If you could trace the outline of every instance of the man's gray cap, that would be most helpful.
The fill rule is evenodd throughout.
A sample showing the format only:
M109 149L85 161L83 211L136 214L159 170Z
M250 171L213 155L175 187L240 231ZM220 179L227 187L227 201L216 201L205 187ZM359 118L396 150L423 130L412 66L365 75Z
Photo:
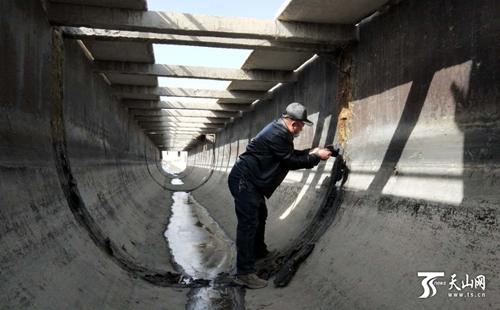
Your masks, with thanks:
M307 119L307 111L305 107L301 104L297 102L292 102L294 103L290 103L286 108L286 112L282 114L282 117L284 117L302 121L308 125L312 125L314 123Z

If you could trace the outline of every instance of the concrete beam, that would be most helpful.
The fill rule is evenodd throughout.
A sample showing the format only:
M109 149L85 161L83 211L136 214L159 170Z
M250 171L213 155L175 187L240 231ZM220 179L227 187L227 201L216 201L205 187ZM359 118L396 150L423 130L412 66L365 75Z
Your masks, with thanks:
M186 145L192 141L196 139L194 138L190 139L178 140L163 140L153 141L155 144L160 145Z
M196 139L198 137L196 136L183 137L175 138L169 138L165 137L164 139L154 138L150 136L151 137L149 137L152 142L156 144L172 143L180 143L178 144L184 143L188 143L192 140Z
M214 132L218 129L214 128L197 128L193 127L181 128L175 128L170 127L172 128L161 128L154 130L156 129L149 129L143 130L147 133L155 132L159 133L166 132L182 132L197 133Z
M147 135L152 139L161 140L170 139L174 139L189 138L189 139L198 137L199 136L204 134L191 134L187 133L189 134L170 135L166 134L152 135Z
M165 135L188 134L198 135L207 134L211 134L216 133L216 130L202 131L181 131L161 130L146 130L148 131L144 131L146 135Z
M99 8L91 6L74 5L51 3L49 14L50 22L55 25L131 31L135 31L190 36L194 37L205 36L229 38L263 39L268 40L312 43L319 42L345 42L355 39L355 28L351 25L340 25L294 22L288 22L251 18L224 17L182 13L146 11L129 10L109 8Z
M224 118L239 117L241 112L216 111L198 110L169 109L165 110L159 110L137 109L131 109L130 112L135 116L170 116L193 117L203 117Z
M158 149L161 151L181 151L185 149L188 145L189 144L182 144L180 145L174 145L170 146L164 145L157 145Z
M149 136L161 139L161 138L168 137L197 137L203 135L203 133L193 132L172 132L174 133L167 132L163 132L165 133L155 134L146 134Z
M244 112L252 110L252 106L247 104L221 104L213 102L208 100L205 102L202 101L198 102L169 101L158 101L136 100L126 100L126 99L121 102L128 108L131 109L177 109L200 110L223 111L240 111Z
M160 127L156 129L151 129L147 128L142 130L146 133L157 132L157 133L170 132L180 132L199 133L216 132L218 128L207 128L187 127L166 127L162 128Z
M152 140L153 143L157 145L171 145L169 146L178 145L186 145L188 144L196 138L197 137L193 137L193 138L186 139L172 140L166 140L168 139L162 140Z
M199 135L193 135L173 136L158 136L152 135L148 137L155 143L174 142L188 142L192 140L197 138Z
M149 130L145 131L145 134L158 135L176 133L184 133L201 135L206 134L214 134L218 133L214 130L208 131L195 132L197 131L176 132L174 130L174 132L166 130Z
M136 116L135 119L139 122L157 121L168 122L174 122L179 124L184 123L225 123L230 121L230 119L223 118L201 117L190 117L170 116Z
M205 123L201 122L197 123L182 124L178 122L172 121L151 121L143 121L139 122L139 126L140 126L144 129L149 129L172 128L198 128L202 129L207 128L224 128L226 124L221 122L217 123Z
M183 146L181 147L182 146L175 147L177 146L172 147L158 146L157 146L159 151L183 151L186 147L187 146Z
M122 86L114 86L113 89L115 95L125 98L132 96L133 97L138 95L155 96L191 97L194 98L212 98L235 99L243 99L247 100L266 99L266 92L252 91L230 91L220 90L198 89L179 88L159 87L129 86Z
M227 99L229 98L220 98L222 99L218 99L217 102L219 104L248 104L246 105L252 104L255 100L239 98ZM267 99L267 95L268 96L271 94L266 94L266 98L264 99Z
M180 134L202 135L207 134L215 134L217 133L216 130L204 131L198 131L200 132L192 131L180 131L182 132L163 130L149 130L145 131L145 134L150 135L163 135L167 134L171 135Z
M143 75L182 78L210 79L217 80L244 81L255 80L277 82L293 82L297 80L296 75L292 72L288 71L268 70L248 70L194 66L167 65L165 64L151 64L124 62L98 61L94 61L93 67L96 72L107 73L136 74Z
M178 147L180 146L184 147L186 146L194 140L195 139L189 139L191 140L177 141L161 141L154 143L157 145L169 146L174 147L174 146Z
M160 150L182 150L186 148L190 143L190 141L183 143L167 144L163 143L159 143L155 144Z
M159 149L162 150L182 150L186 148L189 144L191 142L185 142L187 143L169 144L156 144Z
M286 1L277 14L275 15L278 20L285 21L293 21L321 23L355 24L360 21L365 17L380 9L384 10L385 5L389 0L357 0L352 1L338 0L319 1L311 2L311 0L294 0L292 1ZM390 1L394 4L401 1Z
M283 42L267 40L253 39L239 39L189 36L139 32L131 31L115 31L99 29L67 27L61 27L65 37L69 38L87 40L121 41L128 42L137 42L155 44L185 45L196 46L245 49L257 49L279 51L311 52L316 53L329 53L337 50L340 44L327 43L329 44L313 44L290 42Z
M209 134L213 134L217 133L218 129L219 128L209 128L203 129L189 128L185 130L175 130L175 128L168 127L170 128L145 128L144 127L143 132L147 134L149 133L153 134L172 133L190 133Z

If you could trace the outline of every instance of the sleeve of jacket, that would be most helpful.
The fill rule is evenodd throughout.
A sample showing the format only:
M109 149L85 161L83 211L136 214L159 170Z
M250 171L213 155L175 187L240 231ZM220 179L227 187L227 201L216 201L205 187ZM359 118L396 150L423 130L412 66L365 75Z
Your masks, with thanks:
M307 154L309 153L311 149L309 147L308 149L300 150L294 150L294 154L296 155L300 155Z
M274 140L270 141L269 145L275 156L277 157L287 165L290 170L294 170L306 168L307 169L313 168L315 166L320 162L320 157L315 154L309 154L309 150L305 150L299 151L293 149L293 143L287 141L285 137L281 136L275 136Z

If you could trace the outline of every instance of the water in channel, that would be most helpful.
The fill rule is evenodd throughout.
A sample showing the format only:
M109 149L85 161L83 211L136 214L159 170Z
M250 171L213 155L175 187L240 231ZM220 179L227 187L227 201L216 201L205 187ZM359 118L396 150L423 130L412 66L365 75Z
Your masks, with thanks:
M204 279L213 280L220 274L233 272L236 253L234 244L225 234L215 221L210 216L204 207L197 203L189 193L183 192L174 192L173 197L172 214L167 229L164 234L168 241L174 262L181 271L194 279ZM210 287L194 288L188 293L188 303L185 309L192 310L209 310L244 309L243 302L243 292L241 288L232 286L220 287L214 287L212 280Z

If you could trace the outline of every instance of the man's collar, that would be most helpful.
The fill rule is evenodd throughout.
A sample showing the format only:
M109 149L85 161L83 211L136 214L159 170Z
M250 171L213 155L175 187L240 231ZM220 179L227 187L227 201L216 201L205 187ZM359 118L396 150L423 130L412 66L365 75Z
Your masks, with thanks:
M293 134L289 131L283 118L280 118L275 121L275 123L279 126L277 127L281 129L292 137L292 139L294 138Z

